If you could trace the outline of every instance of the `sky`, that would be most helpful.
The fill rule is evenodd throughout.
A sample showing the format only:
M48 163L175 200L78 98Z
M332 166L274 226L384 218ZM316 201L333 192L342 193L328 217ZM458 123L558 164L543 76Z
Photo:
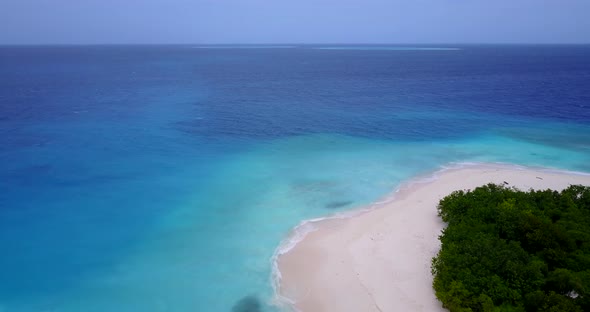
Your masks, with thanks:
M0 44L168 44L177 43L200 44L237 43L247 44L262 43L511 43L590 43L590 0L0 0Z

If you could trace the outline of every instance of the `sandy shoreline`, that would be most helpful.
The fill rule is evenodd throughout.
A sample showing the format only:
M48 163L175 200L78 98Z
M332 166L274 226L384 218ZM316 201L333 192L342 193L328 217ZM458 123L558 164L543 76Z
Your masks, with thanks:
M305 312L336 311L445 311L435 296L431 284L430 261L440 247L438 237L444 225L437 215L436 207L440 199L455 190L470 189L489 183L505 183L523 190L548 188L560 190L572 184L590 185L590 174L495 164L477 164L442 170L429 176L416 179L404 184L393 194L392 199L373 205L368 209L350 213L351 217L337 217L305 222L291 234L306 236L294 245L298 237L288 239L276 258L277 272L277 295L285 302L291 302L284 308Z

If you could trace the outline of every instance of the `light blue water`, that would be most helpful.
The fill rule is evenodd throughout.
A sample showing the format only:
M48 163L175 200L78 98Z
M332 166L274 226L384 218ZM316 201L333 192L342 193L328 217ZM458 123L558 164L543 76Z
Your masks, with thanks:
M271 258L280 241L302 220L368 204L391 192L404 180L454 162L506 162L590 172L590 48L585 46L462 46L459 50L417 51L395 46L387 50L365 47L354 50L317 50L315 46L286 49L195 49L190 46L129 47L0 47L0 251L0 311L231 311L242 297L253 296L260 301L262 311L272 311Z

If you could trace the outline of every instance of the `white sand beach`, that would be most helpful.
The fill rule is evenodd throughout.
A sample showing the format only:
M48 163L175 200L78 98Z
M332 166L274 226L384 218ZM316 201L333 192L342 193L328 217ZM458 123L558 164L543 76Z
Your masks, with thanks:
M456 190L471 189L491 182L516 187L522 190L535 189L551 189L560 190L572 184L590 185L590 175L570 172L492 164L464 165L460 168L442 170L428 177L418 178L403 185L388 200L348 218L331 218L305 223L306 227L313 226L314 230L287 252L278 254L276 259L280 276L277 286L278 295L293 303L289 308L304 312L387 311L445 311L435 295L431 285L432 279L430 268L431 258L435 256L440 246L438 237L444 225L437 215L437 205L440 199Z

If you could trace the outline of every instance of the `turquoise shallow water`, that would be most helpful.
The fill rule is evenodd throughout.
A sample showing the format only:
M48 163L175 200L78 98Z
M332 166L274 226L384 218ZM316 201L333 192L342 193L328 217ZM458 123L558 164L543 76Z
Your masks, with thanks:
M272 311L271 259L278 245L294 226L305 220L367 205L393 191L403 181L457 162L501 162L590 172L589 47L487 47L465 46L457 50L409 50L402 47L322 50L312 47L252 49L173 47L74 47L0 48L4 62L0 68L0 117L0 205L0 311L231 311L242 298L250 296L260 302L259 310Z

